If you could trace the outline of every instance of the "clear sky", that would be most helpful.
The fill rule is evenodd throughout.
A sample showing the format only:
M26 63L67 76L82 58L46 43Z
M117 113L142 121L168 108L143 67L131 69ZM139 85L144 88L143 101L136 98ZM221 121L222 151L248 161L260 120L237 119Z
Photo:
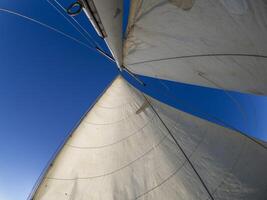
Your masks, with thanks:
M0 12L0 99L0 200L22 200L26 198L39 175L52 155L83 114L107 85L119 73L115 65L97 53L86 48L61 35L36 24L6 13ZM266 130L267 98L235 93L228 93L211 89L164 81L169 89L169 94L176 97L177 101L172 101L166 96L161 95L166 89L158 81L145 77L141 77L147 84L147 88L138 87L154 97L183 110L213 121L226 123L242 131L251 136L267 140ZM39 1L34 0L20 1L1 0L0 7L16 11L44 22L86 42L65 20L62 16L57 13L45 0ZM88 30L98 42L103 43L94 32L85 17L81 15L77 18ZM66 7L71 1L60 0Z

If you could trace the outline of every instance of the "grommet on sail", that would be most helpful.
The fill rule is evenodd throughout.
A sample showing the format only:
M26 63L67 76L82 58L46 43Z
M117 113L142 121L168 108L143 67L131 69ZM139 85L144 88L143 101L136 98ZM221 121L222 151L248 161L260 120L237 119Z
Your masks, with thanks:
M63 200L67 199L84 200L129 200L136 199L159 200L221 200L225 199L238 200L267 200L267 144L238 132L188 114L159 101L143 93L128 83L120 74L104 92L80 122L50 164L32 192L29 199L34 200ZM100 36L105 40L119 69L126 68L133 75L137 74L181 82L226 90L230 90L267 96L267 3L263 0L132 0L126 37L123 45L122 36L122 16L123 0L79 0L74 6L82 8Z

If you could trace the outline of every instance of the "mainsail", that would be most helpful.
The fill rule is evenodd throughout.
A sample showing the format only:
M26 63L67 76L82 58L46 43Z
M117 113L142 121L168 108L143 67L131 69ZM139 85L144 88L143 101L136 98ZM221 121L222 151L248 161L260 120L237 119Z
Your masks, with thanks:
M266 0L135 0L131 2L130 15L128 23L127 37L124 46L124 65L137 74L192 84L222 89L231 90L262 95L267 95L267 7Z
M264 200L267 196L267 176L265 172L267 164L267 152L265 147L241 134L185 113L159 102L135 89L119 76L106 91L84 118L78 127L71 135L51 165L32 199L39 200L50 200L73 199L81 200L96 199L109 199L124 200L133 199L174 200L181 199L185 200L198 199L204 200L217 199Z

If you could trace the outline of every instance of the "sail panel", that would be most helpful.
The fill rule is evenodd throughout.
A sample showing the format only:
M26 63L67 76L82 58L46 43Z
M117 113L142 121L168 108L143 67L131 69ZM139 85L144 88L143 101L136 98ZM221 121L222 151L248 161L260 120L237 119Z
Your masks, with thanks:
M195 168L198 172L209 189L215 199L241 199L239 200L265 199L267 195L267 181L265 175L265 167L267 164L267 148L264 144L249 138L237 132L196 117L190 115L173 108L150 97L150 102L157 111L164 122L170 129L171 132L182 148L189 157Z
M137 74L145 75L170 80L210 87L263 95L267 95L267 29L266 25L267 21L267 6L266 1L262 0L255 1L251 0L240 0L236 1L222 0L213 0L215 1L203 0L199 1L195 0L137 0L132 2L127 31L127 38L124 44L124 65Z
M239 133L198 118L175 109L144 95L126 82L123 78L119 76L93 107L70 137L46 173L33 198L37 200L86 199L160 199L167 199L171 200L182 199L201 199L205 200L210 198L203 184L182 152L168 132L171 131L211 192L217 197L226 197L232 199L264 199L266 195L267 179L264 172L267 162L266 149L253 142Z

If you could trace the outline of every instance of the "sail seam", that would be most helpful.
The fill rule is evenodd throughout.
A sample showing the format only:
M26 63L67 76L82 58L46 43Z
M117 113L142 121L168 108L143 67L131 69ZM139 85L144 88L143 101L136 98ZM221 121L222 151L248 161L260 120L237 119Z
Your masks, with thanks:
M170 60L180 59L187 58L204 57L213 57L226 56L230 56L247 57L254 57L263 58L267 58L267 56L266 55L252 54L195 54L197 55L192 55L180 56L172 57L157 59L143 61L132 63L126 64L129 65L136 65L146 63L152 62L156 62Z
M181 166L175 170L172 174L165 179L159 184L155 186L143 193L135 197L135 199L138 199L154 190L159 187L165 183L169 180L181 170L188 161L185 159Z
M126 120L133 117L134 116L138 115L134 112L133 114L129 115L126 117L117 121L104 123L102 124L92 122L84 121L83 123L87 124L98 125L108 125L117 124L118 123Z
M85 147L81 147L69 144L65 144L73 148L82 149L98 149L103 148L117 144L128 139L138 133L150 124L151 120L152 122L154 118L155 120L156 115L154 115L144 126L140 128L136 131L135 131L131 134L128 136L117 141L113 143L108 144L100 146Z
M135 100L133 101L121 104L120 105L111 107L112 106L105 106L97 104L96 106L101 108L108 109L114 109L123 107L128 105L133 104L135 103L135 105L137 100L138 102L138 99L134 97L130 98L132 99L129 98L129 100Z
M100 178L106 176L111 175L119 171L120 171L125 168L128 167L133 164L137 161L139 160L151 152L157 147L167 138L169 139L167 135L164 134L164 135L161 139L157 145L153 146L146 152L132 161L128 163L128 164L121 167L111 172L106 173L101 175L86 177L69 178L62 178L50 177L46 177L46 179L53 180L60 180L64 181L73 180L80 180L89 179Z
M136 197L136 199L137 199L145 195L159 187L163 184L168 180L172 178L173 176L177 174L184 165L187 161L188 162L186 159L185 160L181 167L180 167L176 170L175 171L175 172L161 183L150 189L146 192ZM202 143L206 137L207 136L207 132L196 146L194 150L190 153L189 158L191 158L194 154L198 148ZM175 141L171 140L171 142L173 142L176 146ZM174 123L174 129L176 124L177 123Z
M138 199L143 196L154 190L159 187L165 183L180 171L188 161L185 159L181 166L176 169L172 174L162 181L162 182L155 186L143 193L135 197L134 199ZM190 152L189 158L193 156L196 151L205 138L206 134L205 135L195 148L191 153ZM168 135L165 135L162 140L157 146L159 146L165 139L166 138L170 139L169 140L172 144L176 145L175 141L171 138L171 139L169 138L168 137ZM48 179L64 181L68 181L77 180L79 179L62 179L46 178ZM125 168L124 166L122 169ZM155 148L154 146L153 149ZM118 171L114 172L115 173ZM105 176L107 175L102 175ZM128 167L127 165L126 167Z

